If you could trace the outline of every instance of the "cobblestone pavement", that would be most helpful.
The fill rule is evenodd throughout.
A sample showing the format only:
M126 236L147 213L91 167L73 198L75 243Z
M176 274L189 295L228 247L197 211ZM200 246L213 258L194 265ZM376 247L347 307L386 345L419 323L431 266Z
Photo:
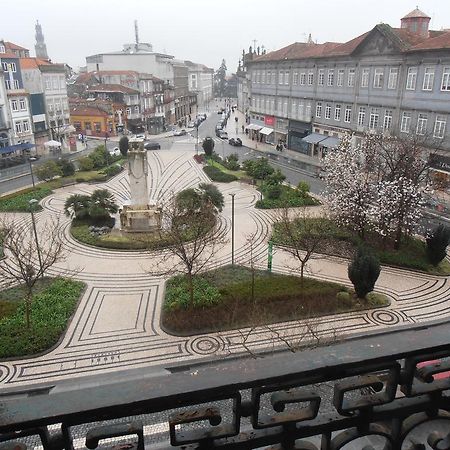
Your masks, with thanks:
M63 237L68 256L66 260L51 269L49 275L70 275L85 282L87 286L78 308L63 339L56 348L42 356L0 363L0 383L4 386L16 386L45 381L50 382L132 368L161 366L168 368L180 362L214 356L221 358L244 350L256 351L303 339L312 328L317 336L333 338L349 334L385 329L397 325L417 323L450 315L450 277L439 277L384 267L375 289L391 298L391 306L381 309L340 314L311 319L307 323L300 321L279 324L275 327L262 327L251 331L241 330L188 337L170 336L160 328L160 312L164 289L164 278L150 274L162 252L129 252L105 250L87 246L74 241L69 232L70 221L63 213L64 200L70 195L76 193L90 193L99 187L111 190L119 204L129 199L129 182L125 171L106 183L99 185L80 184L59 189L42 201L43 211L37 214L38 228L56 216L60 219L59 230ZM267 242L271 228L271 212L254 209L254 205L259 195L253 187L236 182L218 185L226 200L226 205L220 217L220 232L231 234L231 198L228 194L235 193L235 263L248 263L251 249L247 237L254 233L253 252L257 265L262 268L267 266ZM161 201L169 194L209 180L193 158L193 144L187 140L175 142L171 150L148 152L150 202ZM348 284L346 260L332 257L321 257L313 260L309 266L310 275L320 279ZM277 272L290 273L296 266L284 251L278 249L274 255L273 269ZM214 267L231 262L231 245L229 241L218 253L213 262ZM29 214L14 214L15 226L26 226L30 220Z

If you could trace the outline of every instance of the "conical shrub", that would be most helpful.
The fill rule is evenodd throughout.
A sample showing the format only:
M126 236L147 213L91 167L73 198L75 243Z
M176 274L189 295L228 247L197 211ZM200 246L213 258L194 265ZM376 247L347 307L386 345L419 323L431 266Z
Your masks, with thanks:
M440 223L426 239L427 247L427 255L430 262L435 266L436 266L445 258L446 254L446 249L450 242L450 228Z
M361 247L356 254L348 268L348 275L350 280L353 284L358 298L364 298L369 292L373 291L376 282L379 276L381 270L379 260L366 250Z

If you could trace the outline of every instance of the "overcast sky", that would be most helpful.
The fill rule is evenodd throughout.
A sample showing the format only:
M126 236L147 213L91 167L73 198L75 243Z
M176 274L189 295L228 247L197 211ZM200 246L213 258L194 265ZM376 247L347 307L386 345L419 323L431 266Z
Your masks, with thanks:
M36 19L41 23L49 56L55 62L66 62L75 69L85 64L85 57L92 54L122 49L122 43L134 42L134 19L138 20L140 42L151 42L155 51L169 53L180 59L188 59L217 69L222 59L226 60L229 73L235 71L243 48L247 49L255 39L258 45L264 45L268 51L277 49L295 42L305 41L310 33L315 41L321 43L327 41L345 42L369 30L382 21L394 27L400 27L400 18L415 8L418 0L220 0L83 0L62 2L58 0L3 0L0 37L30 49L34 57L35 27ZM417 6L432 18L431 24L433 29L450 28L450 0L422 0Z

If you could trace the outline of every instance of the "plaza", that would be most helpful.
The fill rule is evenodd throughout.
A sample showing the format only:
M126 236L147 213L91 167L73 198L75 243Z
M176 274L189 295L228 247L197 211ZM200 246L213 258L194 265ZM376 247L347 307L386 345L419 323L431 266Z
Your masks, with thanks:
M3 361L0 365L0 381L5 387L72 379L89 375L104 375L126 369L141 368L155 370L175 368L179 365L226 359L241 354L273 351L286 348L281 340L294 342L301 339L306 343L307 327L314 327L314 333L325 339L341 340L352 335L388 331L404 325L418 324L437 319L444 319L450 315L450 277L425 274L392 267L383 267L375 289L390 298L390 306L379 309L353 312L312 318L306 323L301 320L257 328L247 335L248 330L238 330L185 337L170 336L159 326L166 278L154 274L155 261L160 260L164 251L115 251L91 247L78 242L70 235L70 219L64 215L64 201L72 194L89 194L101 187L112 192L119 206L129 200L130 192L127 174L125 170L105 183L93 185L79 184L58 189L40 203L44 209L36 215L38 228L54 218L59 218L59 232L63 236L66 259L52 268L47 275L72 277L86 283L86 289L64 336L56 347L41 356L11 361ZM253 186L239 182L217 185L225 197L225 207L219 216L221 232L231 237L231 194L235 194L235 264L249 265L250 249L257 267L267 269L267 244L270 237L274 211L254 209L259 194ZM195 162L192 142L187 138L172 143L171 149L148 152L149 192L149 203L157 203L182 190L209 181L201 166ZM309 262L308 276L350 286L347 274L348 261L340 258L320 255ZM292 273L296 263L284 251L276 248L273 259L273 272ZM215 256L209 267L218 267L231 263L231 245L229 241ZM13 217L16 227L29 226L29 214L4 213L5 217ZM314 214L321 214L321 207L313 207ZM251 245L248 239L250 235L254 236Z

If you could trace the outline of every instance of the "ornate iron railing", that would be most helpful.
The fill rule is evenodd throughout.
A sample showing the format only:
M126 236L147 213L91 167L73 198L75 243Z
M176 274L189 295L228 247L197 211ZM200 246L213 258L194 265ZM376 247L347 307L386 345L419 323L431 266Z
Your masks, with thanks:
M184 449L251 449L255 448L316 450L361 449L390 449L415 450L431 448L437 450L450 448L450 323L430 323L429 325L354 338L329 345L296 353L282 352L259 358L248 357L154 370L140 369L94 378L83 378L58 385L38 385L21 390L8 388L0 391L0 429L3 448L25 448L27 442L23 437L37 435L44 449L73 449L73 430L82 423L89 429L81 441L94 450L104 438L125 437L125 442L134 441L138 448L165 449L177 447ZM157 443L146 441L151 417L162 412L167 413L168 440ZM122 423L95 423L117 419L124 418Z

